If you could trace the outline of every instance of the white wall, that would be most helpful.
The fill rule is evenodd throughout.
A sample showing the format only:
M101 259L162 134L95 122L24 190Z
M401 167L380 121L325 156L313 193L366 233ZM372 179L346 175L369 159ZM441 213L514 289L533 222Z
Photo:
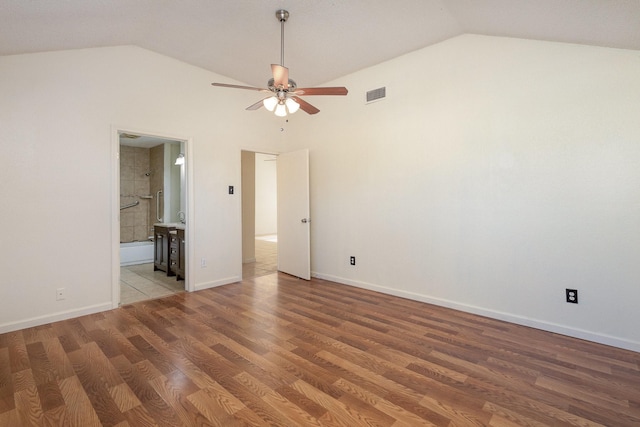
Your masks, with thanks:
M640 351L640 285L640 78L640 59L638 52L566 44L466 35L429 47L326 84L348 86L348 97L316 97L311 101L323 111L315 116L296 115L287 131L289 149L306 146L311 149L312 269L316 276L474 312ZM386 85L388 99L365 106L365 92ZM565 303L565 288L579 289L579 305ZM357 266L349 266L349 255L357 256Z
M181 143L165 143L164 147L165 161L165 183L164 190L164 197L165 201L164 206L164 214L165 222L171 222L176 223L180 222L178 212L184 211L181 205L182 189L184 186L181 181L182 170L183 166L175 165L176 159L181 152Z
M194 207L192 229L193 237L193 281L196 289L234 281L241 277L241 206L239 193L233 196L227 194L228 185L240 186L240 148L244 146L278 152L281 140L280 123L270 115L244 111L245 107L255 101L255 94L211 87L210 82L230 80L137 47L125 46L0 57L0 149L6 161L0 169L0 221L4 226L0 256L0 332L112 307L112 184L115 180L112 157L114 126L189 139L192 145L193 188L190 195ZM66 300L55 301L56 288L66 287ZM200 268L200 258L207 259L207 268Z
M276 167L275 155L256 153L255 156L255 235L266 235L277 234L277 190Z

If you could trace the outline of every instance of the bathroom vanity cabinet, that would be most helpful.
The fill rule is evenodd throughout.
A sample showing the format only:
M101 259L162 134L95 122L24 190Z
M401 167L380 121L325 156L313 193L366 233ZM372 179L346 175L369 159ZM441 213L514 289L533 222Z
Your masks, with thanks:
M170 232L170 256L169 260L171 272L176 275L177 280L185 279L185 236L184 229L178 228L175 230Z
M186 248L185 245L185 230L183 224L165 224L159 223L154 225L155 246L154 253L154 270L158 270L166 272L168 276L176 276L176 280L184 280L186 268L185 261Z
M171 231L175 230L175 226L156 224L154 226L154 271L158 270L166 272L168 276L173 274L170 267L170 247Z

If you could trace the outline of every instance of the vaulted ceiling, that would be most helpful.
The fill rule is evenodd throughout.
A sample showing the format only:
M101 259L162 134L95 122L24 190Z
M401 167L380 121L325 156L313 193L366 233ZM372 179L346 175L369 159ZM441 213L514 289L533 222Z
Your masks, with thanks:
M533 39L640 50L640 0L285 0L1 0L0 5L0 55L122 45L136 45L254 86L265 86L270 74L270 63L280 63L280 25L275 16L275 10L286 8L292 15L285 26L285 65L291 69L291 76L301 86L313 86L464 33Z

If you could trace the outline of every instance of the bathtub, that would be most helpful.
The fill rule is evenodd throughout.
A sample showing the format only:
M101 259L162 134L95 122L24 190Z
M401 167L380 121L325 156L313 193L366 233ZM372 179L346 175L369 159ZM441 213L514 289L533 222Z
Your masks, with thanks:
M147 263L152 263L154 260L154 241L137 241L139 242L120 243L120 265L123 266L133 265Z

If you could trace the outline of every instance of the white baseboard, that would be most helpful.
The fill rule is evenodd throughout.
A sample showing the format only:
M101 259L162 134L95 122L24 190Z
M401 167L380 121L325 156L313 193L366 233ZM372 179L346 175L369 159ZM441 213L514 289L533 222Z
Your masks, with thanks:
M114 309L112 302L108 302L70 310L35 317L17 321L0 324L0 334L37 326L87 315ZM236 276L205 283L196 284L195 289L196 291L215 287L237 282L241 280L240 276Z
M85 307L78 309L69 310L55 313L7 323L0 325L0 333L5 333L32 327L69 319L100 312L107 311L112 309L112 303L110 302Z
M566 326L541 320L521 316L511 313L497 311L430 296L386 287L368 283L316 272L312 272L312 277L387 294L440 306L508 322L589 341L632 351L640 352L640 342L633 341L622 338Z
M216 287L237 282L241 281L241 277L237 276L232 276L232 277L220 279L219 280L201 283L195 285L195 291L197 291Z

